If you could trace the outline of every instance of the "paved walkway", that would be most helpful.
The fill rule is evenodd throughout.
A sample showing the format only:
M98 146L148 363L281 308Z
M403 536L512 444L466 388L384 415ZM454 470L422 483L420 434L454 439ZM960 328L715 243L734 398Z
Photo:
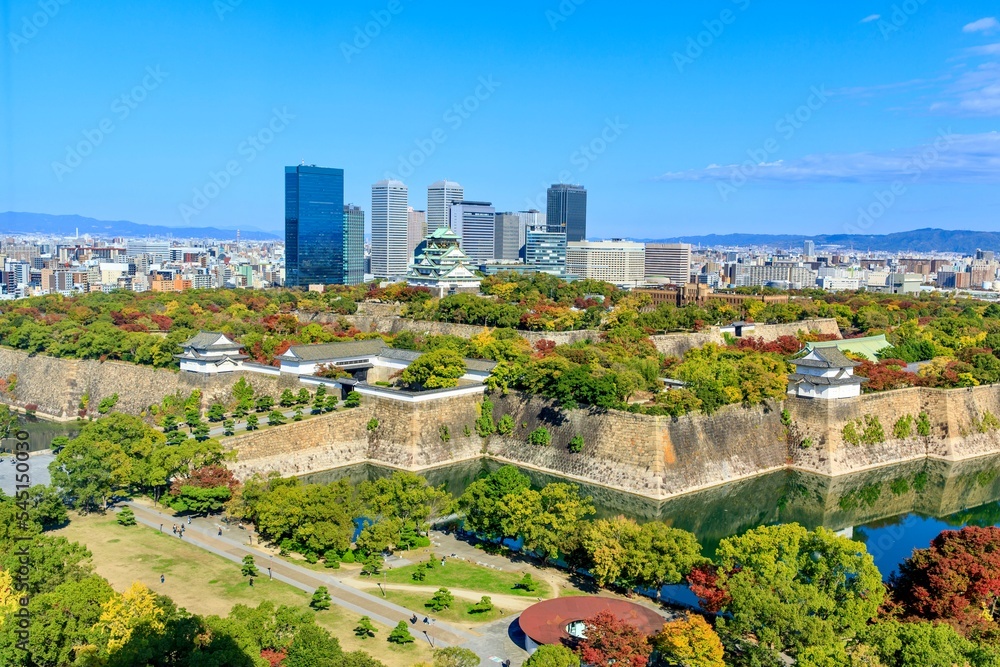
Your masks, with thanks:
M410 621L414 615L423 620L425 614L418 613L358 590L331 576L280 559L242 541L248 534L238 531L238 540L225 531L220 538L215 522L209 519L197 518L188 525L184 519L166 514L143 504L128 502L138 521L155 529L169 530L172 524L184 524L183 540L239 564L247 553L254 556L258 569L263 573L270 569L271 577L311 594L318 586L326 586L330 592L333 603L360 615L365 615L390 627L394 626L400 621ZM458 645L480 638L478 634L438 621L425 625L420 621L409 626L416 637L424 632L435 647Z

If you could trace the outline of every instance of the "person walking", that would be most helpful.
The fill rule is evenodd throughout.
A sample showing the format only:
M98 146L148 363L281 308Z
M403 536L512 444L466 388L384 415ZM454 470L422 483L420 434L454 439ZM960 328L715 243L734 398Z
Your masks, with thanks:
M165 575L163 574L162 573L160 578L161 584L165 583Z
M178 525L174 524L172 526L172 533L176 535L177 533L177 526Z
M222 537L222 529L221 526L218 530L218 536Z

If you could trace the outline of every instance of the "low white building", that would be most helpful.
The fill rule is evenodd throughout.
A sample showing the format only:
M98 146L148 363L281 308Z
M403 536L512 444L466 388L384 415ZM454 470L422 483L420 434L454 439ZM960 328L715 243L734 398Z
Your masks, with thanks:
M854 368L860 364L851 360L835 347L815 347L803 357L791 360L797 371L789 377L789 385L788 392L798 397L833 400L861 396L861 385L866 379L854 375Z
M294 346L278 357L281 373L302 376L313 376L324 366L335 366L348 372L367 371L360 377L376 378L386 379L407 367L423 353L416 351L390 348L379 338L367 340ZM466 374L460 379L472 382L483 383L495 367L495 362L465 358Z
M248 357L240 353L241 345L233 341L224 334L216 332L201 332L182 344L184 352L175 356L180 362L180 370L206 374L213 374L236 371L242 369L243 363Z

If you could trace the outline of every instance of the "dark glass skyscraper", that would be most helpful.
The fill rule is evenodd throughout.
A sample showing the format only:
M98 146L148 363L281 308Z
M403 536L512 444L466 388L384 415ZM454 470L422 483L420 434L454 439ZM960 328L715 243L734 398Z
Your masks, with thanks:
M547 190L547 212L546 221L548 232L564 233L569 242L586 240L586 225L587 191L582 185L554 184Z
M348 236L344 213L344 173L342 169L303 166L285 167L285 247L286 285L294 287L306 287L311 284L346 284L350 276L349 268L353 255L358 254L363 258L363 244L359 249L347 242Z

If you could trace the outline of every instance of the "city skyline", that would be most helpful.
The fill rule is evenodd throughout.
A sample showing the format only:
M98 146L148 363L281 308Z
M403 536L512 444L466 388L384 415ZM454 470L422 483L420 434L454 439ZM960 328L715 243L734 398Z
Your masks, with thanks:
M545 209L545 189L554 182L583 183L590 191L588 237L662 238L684 235L692 228L722 234L756 228L786 234L807 225L814 233L884 233L924 227L989 229L998 203L996 159L1000 155L996 7L986 2L967 2L960 8L918 2L906 8L846 6L786 10L727 0L694 7L651 7L641 16L593 3L514 4L500 8L361 3L346 7L306 3L302 13L290 14L274 3L109 8L66 4L40 28L30 25L37 3L10 1L0 15L10 57L0 73L0 86L9 102L0 114L0 210L63 214L164 225L281 230L281 194L273 176L286 164L337 164L348 170L347 201L367 202L367 184L395 177L420 190L443 174L463 184L470 198L491 200L499 210ZM157 26L183 26L199 38L205 52L186 53ZM471 20L492 26L488 34L472 36L456 29ZM427 73L446 65L444 83L426 86ZM341 104L344 89L363 91L360 104ZM388 100L408 98L405 114ZM283 46L300 43L310 58ZM550 94L557 77L562 94ZM566 104L584 95L588 104Z

